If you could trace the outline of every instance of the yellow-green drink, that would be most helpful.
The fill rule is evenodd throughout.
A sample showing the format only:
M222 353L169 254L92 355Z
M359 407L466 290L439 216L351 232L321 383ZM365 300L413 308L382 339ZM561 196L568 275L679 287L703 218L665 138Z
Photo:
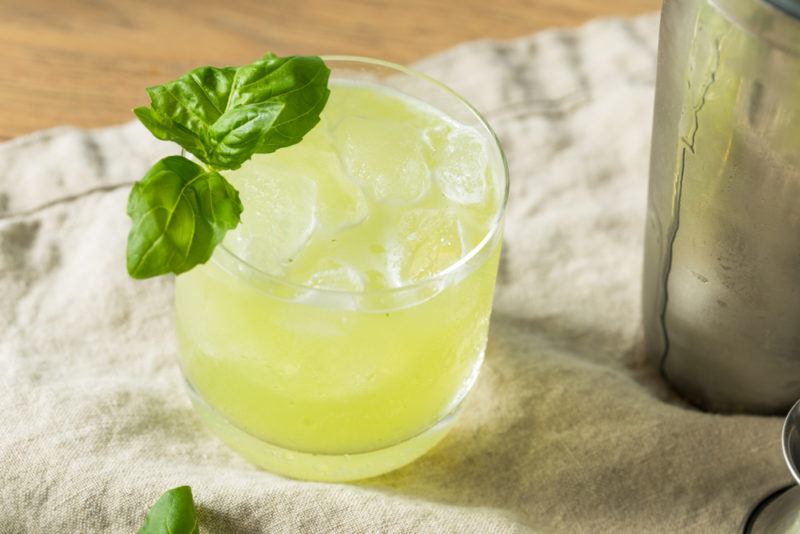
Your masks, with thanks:
M183 371L202 417L220 437L253 462L276 473L305 479L344 480L373 476L401 466L425 452L444 436L461 402L475 380L483 357L499 253L507 177L500 150L490 130L464 102L435 82L381 63L329 58L332 70L331 95L318 125L298 144L267 155L258 155L225 177L239 190L245 209L240 227L230 233L209 262L176 278L177 327Z

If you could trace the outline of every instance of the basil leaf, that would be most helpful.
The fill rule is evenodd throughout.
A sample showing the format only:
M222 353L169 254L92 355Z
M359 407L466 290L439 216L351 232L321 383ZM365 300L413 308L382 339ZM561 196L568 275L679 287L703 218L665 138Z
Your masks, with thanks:
M237 191L223 176L216 172L208 170L182 156L169 156L156 163L139 182L134 185L129 196L127 213L134 220L127 242L127 270L133 278L146 278L170 272L178 274L206 261L210 258L214 248L223 239L226 232L238 225L243 208Z
M269 54L260 61L238 68L233 82L231 102L233 106L244 105L260 102L283 102L278 118L259 144L257 153L268 153L297 143L319 122L319 116L325 105L330 92L327 86L330 71L320 57L312 56L293 56L282 58Z
M191 488L187 486L181 486L169 490L163 494L147 513L144 526L138 530L136 534L199 534L199 530L195 507L193 502Z
M237 169L255 153L267 153L298 143L316 124L329 95L327 84L330 72L320 57L312 56L293 56L282 58L269 54L252 64L239 67L200 67L174 81L147 89L152 105L133 110L140 120L157 138L176 142L199 159L216 169Z

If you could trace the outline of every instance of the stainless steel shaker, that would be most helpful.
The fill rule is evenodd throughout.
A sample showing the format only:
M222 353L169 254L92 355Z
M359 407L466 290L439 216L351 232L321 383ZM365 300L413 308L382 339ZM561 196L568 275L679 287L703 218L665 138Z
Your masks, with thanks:
M668 381L692 403L716 412L784 413L800 395L800 0L666 0L662 10L646 233L643 297L646 351Z

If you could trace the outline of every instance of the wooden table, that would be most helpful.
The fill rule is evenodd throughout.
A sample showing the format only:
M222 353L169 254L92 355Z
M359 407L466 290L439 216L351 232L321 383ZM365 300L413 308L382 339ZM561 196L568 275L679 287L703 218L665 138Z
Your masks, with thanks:
M574 26L596 16L639 14L659 8L656 0L189 0L0 0L0 140L59 124L93 127L131 120L131 108L147 102L144 88L173 78L200 64L234 64L247 62L270 50L280 55L342 53L373 56L406 63L466 40L478 38L510 38L554 26Z

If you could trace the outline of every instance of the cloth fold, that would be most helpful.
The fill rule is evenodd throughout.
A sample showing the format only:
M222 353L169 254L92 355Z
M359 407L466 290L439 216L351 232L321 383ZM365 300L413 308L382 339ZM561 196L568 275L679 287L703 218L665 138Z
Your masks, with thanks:
M189 405L176 364L171 277L134 282L125 274L126 200L130 183L174 146L154 140L136 123L90 131L59 127L0 144L0 484L0 533L133 532L142 524L146 510L165 489L184 484L192 485L204 533L273 532L734 532L758 499L790 480L780 456L780 418L714 415L698 412L674 397L642 354L639 297L657 30L656 15L627 20L598 20L577 29L549 31L508 42L474 41L421 61L416 67L462 92L493 124L507 153L513 184L485 367L454 431L428 455L397 472L352 485L291 481L253 468L206 432Z

